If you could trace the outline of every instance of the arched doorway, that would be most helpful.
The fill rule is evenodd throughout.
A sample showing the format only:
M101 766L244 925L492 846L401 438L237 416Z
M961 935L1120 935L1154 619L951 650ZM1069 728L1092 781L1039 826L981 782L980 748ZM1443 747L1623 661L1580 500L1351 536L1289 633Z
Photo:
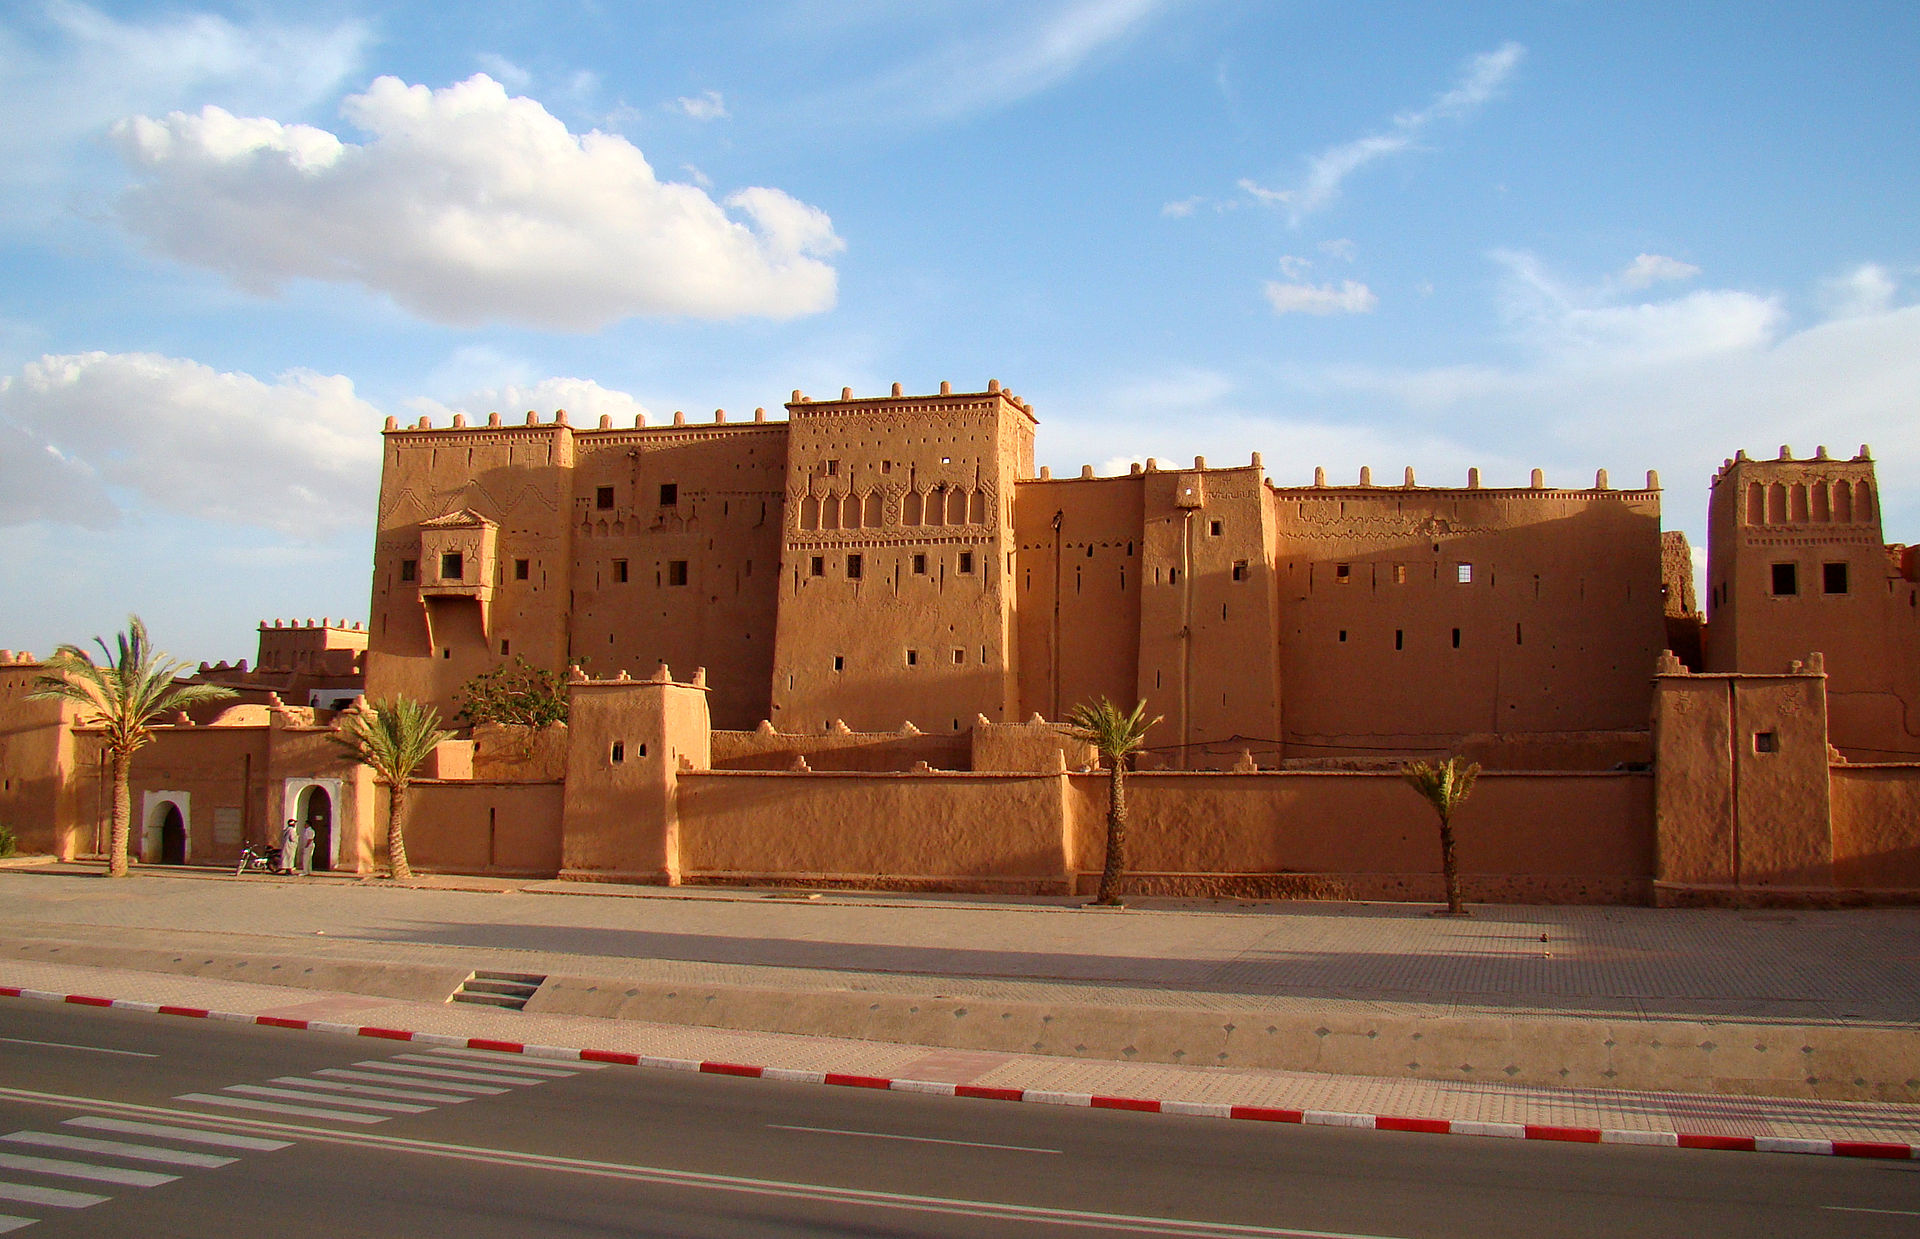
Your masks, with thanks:
M304 794L304 808L300 819L315 832L312 848L312 868L317 871L331 870L334 852L333 839L334 828L332 799L325 787L312 786Z
M165 804L159 825L160 845L160 864L184 865L187 857L187 838L186 825L177 805L170 801Z

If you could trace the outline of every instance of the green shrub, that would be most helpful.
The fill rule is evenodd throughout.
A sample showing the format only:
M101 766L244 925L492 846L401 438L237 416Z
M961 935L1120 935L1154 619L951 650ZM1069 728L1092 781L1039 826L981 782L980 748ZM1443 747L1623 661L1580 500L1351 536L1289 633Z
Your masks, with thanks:
M17 846L17 839L13 830L6 823L0 822L0 858L10 857L15 854Z

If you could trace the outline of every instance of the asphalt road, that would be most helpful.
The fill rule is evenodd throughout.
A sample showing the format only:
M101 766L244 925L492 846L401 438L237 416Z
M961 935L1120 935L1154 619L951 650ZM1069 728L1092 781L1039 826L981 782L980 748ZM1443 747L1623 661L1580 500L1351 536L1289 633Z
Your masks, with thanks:
M1920 1163L1577 1145L1312 1128L979 1101L494 1056L366 1039L25 1002L0 1004L0 1229L43 1235L453 1236L1062 1235L1072 1233L1211 1236L1332 1235L1412 1239L1589 1236L1898 1236L1920 1231Z

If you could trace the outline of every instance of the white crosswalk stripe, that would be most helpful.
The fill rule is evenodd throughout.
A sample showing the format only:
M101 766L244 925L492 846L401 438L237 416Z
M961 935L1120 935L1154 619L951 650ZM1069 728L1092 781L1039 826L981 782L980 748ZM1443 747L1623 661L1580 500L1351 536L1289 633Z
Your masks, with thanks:
M0 1233L7 1233L34 1224L39 1220L34 1218L24 1218L12 1215L0 1214Z
M182 1142L243 1151L269 1152L291 1147L293 1142L171 1125L88 1115L65 1120L63 1125L92 1130L171 1139Z
M389 1116L365 1114L202 1093L190 1093L175 1096L175 1100L199 1104L260 1111L281 1115L297 1115L303 1117L368 1124L386 1122Z
M501 1084L521 1086L538 1082L534 1077L451 1069L447 1067L383 1060L367 1060L354 1064L355 1068L401 1073L422 1077L496 1085ZM415 1082L425 1083L424 1079Z
M21 1203L62 1208L82 1208L105 1202L109 1197L90 1193L43 1187L0 1181L0 1199Z
M372 1098L319 1094L301 1089L277 1088L266 1086L240 1084L225 1087L221 1092L252 1096L275 1098L303 1102L356 1107L393 1113L418 1114L431 1112L435 1107Z
M290 1085L397 1100L422 1101L438 1104L456 1104L474 1100L472 1096L448 1093L321 1080L308 1077L276 1077L270 1083Z
M236 1160L232 1157L116 1141L94 1139L49 1132L25 1131L4 1135L0 1140L37 1147L79 1152L91 1152L127 1159L198 1168L216 1168L230 1164Z
M454 1091L474 1095L498 1095L510 1092L507 1088L437 1080L424 1077L398 1074L404 1068L386 1067L384 1074L341 1068L325 1068L312 1073L317 1076L387 1084L404 1083L409 1085ZM386 1065L375 1062L365 1066L381 1067Z
M583 1071L604 1069L608 1064L594 1062L546 1060L505 1052L455 1048L444 1048L433 1051L431 1056L462 1059L495 1064L513 1069L560 1077L573 1075Z
M0 1153L0 1168L60 1177L137 1187L149 1187L175 1181L179 1176L157 1172L9 1153Z

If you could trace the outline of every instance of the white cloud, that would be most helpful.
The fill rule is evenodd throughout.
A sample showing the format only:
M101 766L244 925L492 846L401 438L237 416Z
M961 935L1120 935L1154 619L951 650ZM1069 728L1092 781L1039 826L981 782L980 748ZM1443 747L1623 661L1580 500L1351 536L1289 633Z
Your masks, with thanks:
M1337 288L1333 285L1292 284L1270 281L1264 283L1264 292L1277 314L1304 313L1315 315L1370 313L1377 305L1377 297L1366 285L1352 280L1344 280Z
M1358 248L1350 238L1335 238L1319 243L1318 248L1323 254L1348 262L1354 261Z
M509 89L519 91L527 89L532 83L532 76L529 71L502 55L484 51L475 57L476 62L482 70Z
M212 14L175 13L140 21L123 21L82 4L53 0L38 6L17 5L0 23L0 147L7 171L5 200L15 215L48 215L60 205L55 187L64 185L87 158L87 145L126 115L213 101L241 109L301 113L334 96L341 83L357 71L373 33L365 22L284 22L262 19L240 24Z
M1243 178L1239 186L1258 203L1285 208L1294 224L1336 201L1346 179L1367 165L1417 148L1422 136L1437 120L1463 120L1493 98L1513 73L1526 51L1520 44L1510 41L1494 51L1475 56L1455 85L1437 96L1426 108L1396 114L1387 130L1331 147L1308 159L1305 178L1293 188L1274 190Z
M1161 209L1161 216L1171 218L1184 218L1192 215L1196 207L1202 203L1204 199L1196 196L1181 200L1164 203Z
M124 153L143 179L119 204L128 227L174 257L220 271L242 287L264 293L297 278L358 283L431 320L455 324L508 321L556 329L591 330L637 315L784 318L826 310L836 301L836 272L826 259L844 247L824 213L770 187L741 189L718 204L696 186L659 181L641 152L621 137L595 132L576 136L534 100L510 97L493 78L480 75L438 91L384 76L344 104L345 115L371 139L355 145L317 128L233 115L219 108L127 121L115 129Z
M1522 341L1542 355L1590 365L1640 365L1765 347L1785 324L1786 310L1780 299L1736 290L1700 290L1668 301L1617 302L1605 288L1587 289L1572 286L1552 276L1532 254L1518 251L1496 251L1491 257L1506 269L1505 312Z
M553 377L529 384L510 383L497 387L476 390L443 402L422 396L405 402L414 410L434 418L437 425L459 412L473 419L484 419L490 412L500 412L510 418L515 414L534 410L549 420L555 410L567 410L569 423L577 427L594 427L602 415L611 416L615 425L632 426L636 417L650 412L646 406L627 393L603 387L591 380L567 377Z
M695 121L710 121L728 119L730 115L720 91L708 90L697 96L676 98L674 110Z
M1277 264L1289 280L1298 281L1302 279L1313 266L1312 261L1300 256L1287 254L1282 256L1277 260Z
M1659 282L1686 280L1700 274L1702 268L1668 256L1641 253L1617 276L1619 284L1630 289L1642 289Z
M1885 313L1891 308L1897 291L1896 281L1884 266L1869 263L1822 282L1820 299L1822 307L1831 318L1848 318Z
M114 495L128 495L145 507L223 523L263 527L298 537L323 536L343 526L363 524L373 501L380 457L380 411L358 397L349 378L293 370L269 384L244 373L220 372L200 363L156 355L92 353L47 356L0 380L0 436L8 440L0 461L0 524L37 520L99 527L119 515Z

